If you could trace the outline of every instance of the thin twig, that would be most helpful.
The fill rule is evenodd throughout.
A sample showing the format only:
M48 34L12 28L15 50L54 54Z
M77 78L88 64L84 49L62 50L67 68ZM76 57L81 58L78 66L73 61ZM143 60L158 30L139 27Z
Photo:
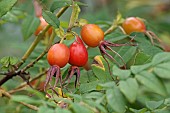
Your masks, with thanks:
M19 91L24 90L27 85L28 87L27 83L23 83L25 84L22 84L14 89L13 89L7 92L10 94L12 94ZM34 78L31 80L29 81L32 82L40 78L44 75L46 74L48 69L39 74Z

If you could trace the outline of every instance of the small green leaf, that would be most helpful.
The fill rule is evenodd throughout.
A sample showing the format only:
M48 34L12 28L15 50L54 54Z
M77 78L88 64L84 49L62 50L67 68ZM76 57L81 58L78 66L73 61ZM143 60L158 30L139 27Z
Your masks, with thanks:
M153 110L157 108L163 104L164 102L164 100L160 100L162 101L147 101L146 104L147 108L150 108L148 109Z
M103 57L99 55L95 56L96 63L97 61L98 63L97 64L93 64L91 65L93 73L94 73L96 77L100 80L107 81L112 79L110 73L109 74L109 69L107 64Z
M164 63L156 65L156 67L154 67L154 71L160 78L169 79L170 79L170 62L166 62L168 63Z
M18 0L1 0L0 3L0 17L1 17L7 13L15 4L17 1Z
M96 108L102 112L100 113L106 113L107 112L104 106L103 106L99 103L89 100L84 100L85 104L86 103L90 106L94 108ZM99 98L101 98L100 96Z
M153 74L146 71L144 71L136 75L136 79L142 84L146 87L149 89L147 90L154 92L163 96L166 96L167 94L166 90L164 86L160 80Z
M92 70L96 77L100 80L105 80L106 81L107 80L107 76L105 75L107 75L104 69L94 64L90 67L92 67Z
M88 83L84 83L80 85L80 92L83 93L91 91L96 90L97 85L100 83L102 83L102 81L95 81Z
M18 58L16 57L9 57L10 59L10 65L14 65L18 62Z
M125 35L121 33L117 32L113 32L105 36L105 39L111 41L111 42L115 42L123 40L128 38L128 35Z
M161 64L159 63L169 62L170 60L170 53L168 52L163 52L161 53L160 53L154 56L152 61L152 65Z
M29 17L26 17L22 24L22 32L24 40L27 40L35 31L39 25L40 24L40 20L38 18L31 16L27 16Z
M8 12L3 16L2 17L1 19L5 21L6 22L18 22L19 20L20 19L25 17L25 16L24 12L16 8L12 8L12 10Z
M150 63L146 64L137 66L131 66L131 69L132 73L136 74L141 72L142 71L147 69L151 67L153 65Z
M54 1L51 6L50 9L51 12L53 12L57 9L65 6L68 6L68 2L67 4L66 1L59 0L61 1Z
M85 98L90 98L88 99L92 98L95 99L96 98L97 99L103 96L103 93L99 92L89 92L91 93L87 93L83 95Z
M149 55L145 53L141 52L140 52L138 53L137 53L134 59L134 65L140 65L145 64L151 61L152 56Z
M37 113L55 113L55 111L49 107L43 106L39 107L39 108Z
M120 80L121 79L126 79L131 75L131 71L129 70L122 70L117 67L118 66L113 66L112 71L112 72L114 76L118 76Z
M35 99L28 97L30 96L20 95L13 95L12 98L13 101L20 102L25 102L31 104L35 104L39 105L43 103L42 102L41 100L38 100L34 98Z
M110 82L102 83L98 84L98 87L100 87L104 89L114 88L113 87L115 86L115 82L113 81L114 82Z
M119 84L120 91L123 93L130 103L136 102L135 101L137 96L138 88L138 84L136 80L137 79L131 78L130 78L125 81L120 81Z
M139 49L146 54L151 55L149 56L153 56L157 54L158 53L162 52L163 51L159 48L150 44L149 42L147 43L142 42L142 43L139 44Z
M121 47L117 52L117 54L118 52L126 64L132 57L133 57L135 53L137 48L132 46L125 46ZM119 56L118 55L114 55L116 56L114 57L116 61L117 61L123 66L124 65Z
M36 96L40 98L38 99L44 100L42 99L46 99L45 98L43 93L38 91L31 88L27 88L26 90L32 94L36 95Z
M134 113L146 113L147 109L148 108L143 108L139 110L137 110L132 108L128 109Z
M2 57L4 58L0 59L0 62L3 66L8 67L10 66L8 65L14 65L18 62L18 58L16 57L12 57L8 56L6 57Z
M56 15L49 11L43 11L43 14L42 12L43 17L47 22L48 23L54 27L57 28L59 28L60 24L60 22L56 16Z
M4 66L7 67L11 64L9 63L10 61L10 57L8 56L6 57L2 57L4 58L0 59L0 63Z
M69 106L72 108L74 112L75 113L95 113L86 107L84 106L83 106L78 103L73 103Z
M106 90L106 98L108 103L113 110L119 113L124 113L125 111L125 98L124 100L123 96L119 90L117 86L116 86L111 89Z
M168 99L165 99L164 104L168 106L170 106L170 98L166 98Z

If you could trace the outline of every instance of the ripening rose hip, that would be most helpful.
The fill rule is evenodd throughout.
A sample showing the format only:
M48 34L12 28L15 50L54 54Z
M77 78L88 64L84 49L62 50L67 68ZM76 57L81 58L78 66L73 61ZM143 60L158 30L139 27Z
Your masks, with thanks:
M139 19L135 17L131 17L127 18L123 23L122 26L124 30L127 34L131 34L133 32L145 32L146 31L146 27L144 23L144 22Z
M109 42L111 41L104 40L104 33L102 29L97 25L93 24L87 24L83 26L81 30L81 35L82 39L85 43L87 45L90 47L98 47L102 56L105 60L108 65L109 71L111 76L111 73L112 75L110 68L109 62L107 60L105 56L106 56L113 61L120 67L122 66L116 61L114 57L110 55L111 54L106 51L108 51L112 52L114 54L118 55L119 59L120 58L124 65L123 66L125 69L126 67L126 65L124 61L120 55L110 47L114 47L127 46L133 46L136 44L120 44Z
M97 25L93 24L87 24L83 26L81 30L81 35L82 39L85 43L87 45L90 47L97 47L102 40L104 40L104 33L102 29Z
M80 67L85 65L88 59L88 53L85 46L84 45L81 39L77 36L75 41L71 44L69 50L70 48L70 55L69 62L71 65Z
M65 66L68 62L69 61L70 53L69 48L64 44L54 44L49 50L47 56L48 63L52 66L55 65L59 66L61 68Z

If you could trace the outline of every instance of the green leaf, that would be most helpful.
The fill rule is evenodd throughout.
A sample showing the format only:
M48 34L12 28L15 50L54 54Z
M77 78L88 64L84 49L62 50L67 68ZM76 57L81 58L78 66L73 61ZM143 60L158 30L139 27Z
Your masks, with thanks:
M83 106L78 103L73 103L69 106L72 108L74 112L75 113L95 113L86 107L84 106Z
M0 63L4 66L7 67L11 64L9 63L10 61L10 57L8 56L6 57L2 57L4 58L0 59Z
M165 61L165 63L170 61L170 53L168 52L163 52L161 53L160 53L154 56L152 61L152 65L158 65L156 64L164 63Z
M117 86L116 86L111 89L106 90L106 98L108 103L113 110L119 113L124 113L125 111L125 98L124 100L123 96L119 90Z
M153 56L157 54L158 53L162 52L163 51L159 48L150 44L151 43L145 43L143 42L139 44L139 49L146 54L151 55L149 56Z
M98 87L105 89L113 88L115 86L115 82L114 81L110 82L102 83L98 84Z
M56 16L56 15L49 11L43 11L42 16L43 14L43 17L46 21L48 23L54 27L57 28L59 28L60 24L60 22Z
M29 17L26 17L22 24L22 32L24 40L27 40L35 31L39 25L40 24L40 20L38 18L31 16L27 16Z
M101 56L95 56L98 58L95 60L99 60L96 62L99 62L99 64L93 64L91 65L92 69L93 72L98 79L104 81L108 81L112 79L110 73L109 74L109 69L107 64L103 57Z
M97 103L93 101L89 100L84 100L84 102L88 104L90 106L94 108L98 108L96 109L100 110L101 113L106 113L107 112L104 106L103 106L99 103ZM100 98L101 98L101 97L100 96Z
M136 99L138 90L138 84L136 80L137 79L131 78L130 78L125 81L120 81L119 84L120 91L123 93L130 103L134 103Z
M140 52L138 53L137 53L134 59L134 65L140 65L145 64L151 61L152 56L149 55L145 53L141 52Z
M51 6L50 9L51 12L53 12L57 9L65 6L68 6L68 2L67 4L66 1L59 0L61 1L54 1Z
M99 80L102 80L106 81L107 79L107 75L105 71L105 70L100 67L96 65L92 64L91 66L92 70L95 75Z
M8 65L14 65L18 62L18 58L17 57L13 57L7 56L8 57L4 57L0 59L0 62L3 66L8 67L10 66Z
M143 108L139 110L137 110L132 108L128 109L134 113L146 113L147 109L148 108Z
M44 106L41 106L40 108L39 106L38 113L55 113L55 111L49 107Z
M103 96L103 93L99 92L92 92L82 95L86 98L92 99L91 98L95 99L96 98L97 99Z
M42 104L42 101L40 100L38 100L34 98L30 98L29 96L21 95L13 95L11 99L14 101L19 102L25 102L31 104L39 104L37 105Z
M163 109L158 109L154 110L154 113L169 113L170 109L168 108L161 108Z
M164 102L164 100L160 100L162 101L147 101L146 104L147 108L150 108L148 109L153 110L157 108L163 104Z
M164 104L166 105L170 105L170 98L166 98L168 99L165 99Z
M128 36L118 32L119 33L115 32L113 32L105 36L105 40L110 40L108 41L115 42L120 41L124 39L127 39L128 37ZM102 24L104 24L103 22ZM105 21L104 20L104 22L105 22ZM100 24L100 23L99 22L99 24ZM110 25L109 24L109 26L110 26Z
M1 17L7 13L15 4L17 1L18 0L1 0L0 3L0 17Z
M95 81L88 83L84 83L80 85L80 92L83 93L88 92L94 90L96 90L97 85L100 83L102 83L102 81Z
M15 65L18 61L19 59L16 57L9 57L10 59L10 65Z
M117 52L117 54L118 52L126 64L132 57L133 57L135 53L137 48L132 46L125 46L121 47ZM114 57L116 61L117 61L123 66L124 65L120 58L119 59L118 55L114 55L116 56Z
M156 74L157 75L161 78L168 79L170 79L170 62L166 62L168 63L164 63L156 65L156 67L154 67L154 71Z
M21 19L25 17L25 16L24 12L19 9L15 8L12 8L12 10L8 12L3 16L2 17L1 19L7 22L18 22L20 18Z
M132 38L133 37L135 38L133 39L139 43L144 43L148 45L151 45L150 41L148 39L144 34L145 33L139 32L134 32L130 34Z
M42 100L45 99L45 97L43 93L39 91L35 90L31 88L27 88L26 90L32 94L37 95L35 96L40 97L38 98Z
M59 107L58 106L55 110L55 113L70 113L72 112L66 109L63 109Z
M131 69L132 73L136 74L141 72L142 71L147 69L151 67L153 65L150 63L146 64L137 66L131 66Z
M166 96L167 94L167 93L164 86L160 80L153 74L146 71L144 71L136 75L136 79L142 84L150 90L148 91L150 91L154 92L163 96Z
M118 66L113 66L112 71L112 72L114 76L118 76L120 80L121 79L126 79L131 75L131 71L129 70L122 70L117 67Z

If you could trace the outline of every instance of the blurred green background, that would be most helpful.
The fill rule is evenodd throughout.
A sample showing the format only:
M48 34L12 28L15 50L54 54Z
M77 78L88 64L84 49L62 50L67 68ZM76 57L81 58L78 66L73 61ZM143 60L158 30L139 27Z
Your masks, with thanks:
M170 1L168 0L80 0L78 1L86 3L89 5L86 7L81 7L81 11L80 18L84 18L88 20L90 24L91 23L96 23L100 21L112 22L112 21L115 17L118 11L122 14L124 18L131 16L140 17L146 19L149 24L152 28L152 29L156 31L159 37L165 42L170 45ZM3 25L1 21L0 28L0 59L4 56L13 56L20 57L22 56L24 51L28 48L32 41L35 37L33 34L32 37L25 41L22 37L21 29L22 19L23 18L21 15L21 19L9 18L8 19L10 22L4 24ZM15 7L21 9L24 13L26 15L34 15L34 10L33 5L31 0L18 0L18 2ZM68 9L64 15L59 19L61 20L68 21L71 13L71 10ZM50 6L53 1L54 0L42 0L45 2Z

